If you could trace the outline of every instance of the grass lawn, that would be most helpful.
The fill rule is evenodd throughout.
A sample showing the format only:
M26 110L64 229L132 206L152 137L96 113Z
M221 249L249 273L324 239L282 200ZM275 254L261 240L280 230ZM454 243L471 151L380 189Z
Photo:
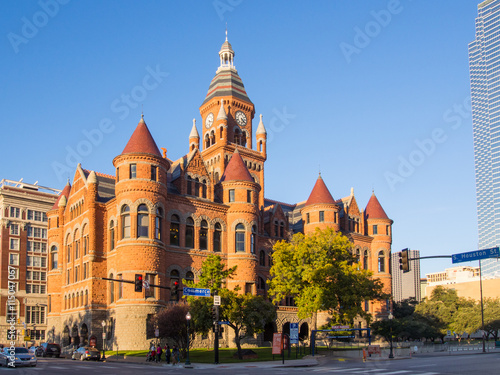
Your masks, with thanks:
M213 349L210 350L206 349L190 349L189 356L190 354L190 361L194 363L214 363L214 353ZM250 348L256 353L258 357L257 359L246 359L242 361L246 362L271 361L273 360L272 349L269 347L261 347L257 348ZM235 363L240 362L240 360L232 357L238 352L235 348L221 348L219 351L219 363ZM123 355L127 356L142 357L146 358L147 352L149 352L144 350L142 351L119 351L118 353L119 357ZM285 361L288 359L300 359L305 355L304 353L296 355L296 349L292 348L289 358L288 356L288 352L285 353ZM112 356L117 354L117 351L107 351L105 356ZM274 360L280 361L282 356L274 356ZM162 356L163 360L165 359L164 353ZM310 354L308 349L306 354ZM185 362L185 358L180 360Z

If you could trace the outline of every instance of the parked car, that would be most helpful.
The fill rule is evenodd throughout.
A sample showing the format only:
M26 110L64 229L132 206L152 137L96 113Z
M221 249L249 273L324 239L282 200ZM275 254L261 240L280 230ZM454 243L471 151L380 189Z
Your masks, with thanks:
M43 349L42 356L45 357L50 356L59 358L61 353L61 348L59 344L53 343L42 343L41 346Z
M8 367L13 367L30 366L34 367L37 365L37 361L36 356L32 353L26 348L22 347L18 347L12 348L7 347L0 351L0 365Z
M92 359L97 361L101 358L99 350L93 347L87 346L82 346L73 352L72 359L72 360L76 360L78 359L82 361L84 360L88 360Z

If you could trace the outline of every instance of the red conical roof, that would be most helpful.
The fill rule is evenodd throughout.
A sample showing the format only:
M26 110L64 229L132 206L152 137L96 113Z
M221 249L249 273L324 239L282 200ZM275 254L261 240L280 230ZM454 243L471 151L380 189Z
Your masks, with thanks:
M237 149L236 149L227 166L220 180L220 182L237 180L244 181L254 182L254 180L249 172L240 155Z
M305 205L306 206L314 204L319 204L324 203L331 204L335 204L335 202L327 187L322 178L320 174L317 180L311 193Z
M66 200L69 196L70 190L71 190L71 186L69 180L68 181L66 185L57 199L52 208L53 209L58 209L58 205L60 200L62 196L66 196Z
M365 214L367 219L389 219L385 212L374 193L373 193L367 205L365 210Z
M123 151L122 154L135 153L145 153L152 154L159 157L162 157L160 152L145 122L142 116L141 119Z

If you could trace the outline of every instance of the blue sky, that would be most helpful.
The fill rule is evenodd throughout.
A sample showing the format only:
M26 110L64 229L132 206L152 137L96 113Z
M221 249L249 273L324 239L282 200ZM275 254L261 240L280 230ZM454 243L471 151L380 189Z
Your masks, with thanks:
M408 1L273 1L227 0L203 1L84 1L71 0L7 1L0 2L0 110L3 118L0 177L63 189L67 177L72 177L78 160L84 168L114 175L112 159L121 152L140 119L142 105L145 119L159 147L168 148L167 156L175 160L188 152L188 138L194 117L201 132L201 119L198 111L219 63L218 55L227 22L229 40L235 51L235 65L256 108L254 130L262 113L269 137L265 185L266 197L293 204L307 199L320 172L335 199L349 195L352 186L359 205L364 209L373 190L393 223L393 252L407 247L421 250L422 256L453 254L477 249L477 226L467 46L474 38L478 1ZM422 275L453 266L447 259L421 261Z

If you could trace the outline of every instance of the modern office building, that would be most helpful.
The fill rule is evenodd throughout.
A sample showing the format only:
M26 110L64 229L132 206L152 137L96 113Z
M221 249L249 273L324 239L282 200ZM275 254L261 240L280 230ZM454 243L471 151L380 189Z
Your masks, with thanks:
M17 346L28 343L37 344L46 339L47 289L47 219L46 212L52 208L61 191L23 182L3 179L0 182L0 338L0 343L5 344L11 341L15 341Z
M476 39L469 44L469 53L472 111L474 145L477 207L479 244L480 249L500 246L500 36L500 0L488 0L478 4L478 16L476 20ZM483 275L500 275L500 262L496 259L482 260L482 269Z
M420 260L410 260L410 271L405 273L400 268L400 256L401 252L394 252L391 256L392 289L393 301L398 302L410 298L414 298L420 302L421 300L420 271ZM421 257L419 250L409 250L409 259Z

